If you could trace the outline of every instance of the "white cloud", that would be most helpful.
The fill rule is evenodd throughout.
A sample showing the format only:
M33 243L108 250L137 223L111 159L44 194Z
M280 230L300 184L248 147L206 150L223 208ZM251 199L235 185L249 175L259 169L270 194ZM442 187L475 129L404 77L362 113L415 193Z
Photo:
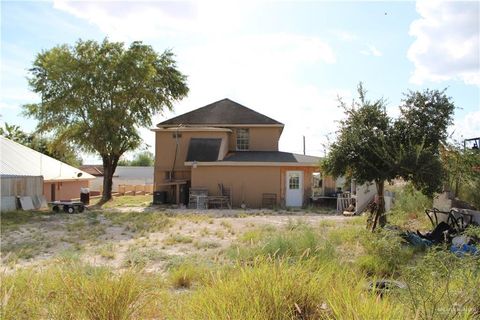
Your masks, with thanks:
M416 7L421 18L412 22L409 33L416 38L415 42L410 46L407 56L414 63L415 69L410 81L417 84L421 84L427 81L439 82L454 79L462 80L467 84L480 85L480 51L479 47L480 31L479 17L480 13L480 3L475 1L467 2L418 1Z
M381 51L376 48L375 46L371 45L367 45L367 49L361 50L360 53L364 55L371 56L379 57L383 55Z
M331 33L337 37L341 40L347 42L353 42L353 41L358 39L358 37L355 33L349 32L351 31L340 30L336 29L338 30L331 30Z
M152 1L142 2L128 1L124 2L110 1L76 1L54 0L54 8L61 10L88 21L114 40L126 41L154 39L165 37L176 37L183 33L207 34L213 36L226 33L238 28L249 9L255 4L251 2L229 1Z
M480 132L480 110L467 113L462 119L456 119L455 124L450 128L454 138L458 140L463 141L463 139L478 137Z
M286 124L279 146L284 151L302 152L302 135L306 136L308 153L315 155L324 155L322 143L326 142L324 135L334 132L336 128L335 121L344 115L337 107L336 94L350 95L344 91L326 91L308 82L300 81L312 66L336 63L336 56L330 45L321 38L288 33L242 34L242 24L248 25L248 9L255 4L248 2L211 2L180 3L184 7L176 8L169 3L150 2L144 5L117 3L92 3L55 1L55 7L83 19L87 19L112 39L127 41L142 39L155 46L161 46L158 41L166 36L173 36L168 41L175 49L179 68L188 75L189 96L175 105L175 112L167 112L152 119L154 125L163 120L227 97ZM154 133L142 128L141 134L147 144L154 146Z

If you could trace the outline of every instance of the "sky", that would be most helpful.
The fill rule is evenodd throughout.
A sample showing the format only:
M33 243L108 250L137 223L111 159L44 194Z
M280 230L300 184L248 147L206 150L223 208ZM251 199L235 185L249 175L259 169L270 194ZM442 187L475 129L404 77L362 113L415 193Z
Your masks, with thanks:
M333 140L343 113L338 107L338 96L349 102L355 96L358 83L363 81L369 99L386 98L388 113L393 117L398 115L403 94L409 90L446 89L457 108L453 125L449 130L452 137L458 140L480 136L480 6L478 1L462 2L425 1L397 2L269 1L83 1L1 1L1 37L0 122L18 125L25 131L33 132L37 121L22 116L22 105L40 101L40 97L29 90L27 79L36 54L60 44L73 44L79 39L122 41L127 45L138 40L150 45L159 53L170 48L175 54L179 70L188 76L189 96L175 104L174 112L165 112L152 118L152 126L164 120L225 98L233 100L285 124L279 147L281 151L301 153L303 149L302 137L306 136L306 154L324 156L329 142ZM147 128L141 128L141 134L146 144L153 152L154 134ZM95 155L83 155L86 163L101 163Z

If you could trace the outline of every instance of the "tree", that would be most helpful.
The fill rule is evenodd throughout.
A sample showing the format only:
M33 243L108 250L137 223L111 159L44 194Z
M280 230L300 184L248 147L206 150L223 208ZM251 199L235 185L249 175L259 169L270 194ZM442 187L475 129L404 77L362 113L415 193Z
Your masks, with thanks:
M154 156L151 152L147 151L145 151L143 152L137 153L134 158L131 162L130 165L133 166L153 166L154 160Z
M153 166L154 162L154 154L148 151L144 151L136 154L135 155L133 160L124 159L120 159L118 163L119 166Z
M384 195L384 187L385 181L390 181L396 178L402 178L413 183L420 190L425 194L430 195L441 188L442 178L442 168L438 148L440 141L446 138L446 128L451 123L454 107L443 91L408 92L400 107L401 113L398 119L392 119L386 114L385 101L381 99L371 101L366 98L366 92L360 82L358 89L359 98L349 106L340 98L340 106L346 114L346 118L340 122L340 127L336 141L331 145L329 154L322 164L324 170L335 177L342 175L355 179L360 184L374 182L376 186L378 202L375 209L371 229L375 229L378 222L382 226L386 223ZM434 132L428 131L435 127Z
M153 115L166 109L172 110L174 102L186 96L188 92L185 75L178 72L172 51L167 51L159 54L150 46L134 41L127 49L121 42L111 42L106 39L101 43L79 40L74 46L60 45L38 54L30 71L29 85L33 91L41 95L41 103L24 105L24 113L37 119L39 132L54 132L57 141L65 140L76 144L85 152L98 153L103 161L104 175L102 201L111 200L112 177L121 156L126 152L137 148L142 141L137 128L152 125L151 119Z
M0 127L0 135L4 136L6 138L16 142L23 145L27 145L29 142L29 138L27 134L16 125L9 125L8 123L4 123L5 128Z
M55 141L48 137L40 136L35 133L27 133L20 129L20 127L15 125L10 125L5 122L5 128L0 128L0 135L39 152L46 155L73 166L78 166L82 164L82 159L71 145L64 141Z
M446 172L445 189L453 192L455 197L473 204L476 208L480 208L480 193L477 191L480 190L480 152L475 149L469 149L465 148L460 144L451 143L441 147L441 159Z

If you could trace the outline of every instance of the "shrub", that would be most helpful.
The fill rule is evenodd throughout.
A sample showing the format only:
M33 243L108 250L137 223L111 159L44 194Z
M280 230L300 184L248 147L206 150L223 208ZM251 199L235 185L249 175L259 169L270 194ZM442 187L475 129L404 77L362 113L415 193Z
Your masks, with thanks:
M172 286L177 289L186 288L190 288L195 283L200 283L205 282L209 274L208 268L203 264L186 261L178 266L170 269L169 280Z
M408 183L405 187L396 189L395 196L395 202L393 208L388 214L389 222L404 227L408 227L412 220L416 220L419 224L415 227L426 228L430 228L431 226L429 221L425 214L425 209L432 208L432 200L414 188L412 184Z
M359 257L356 263L358 267L368 275L385 276L390 276L397 275L400 270L414 257L414 249L405 245L403 240L397 233L387 230L379 230L377 233L363 232L360 238L361 243L365 251L363 255Z
M407 284L408 290L403 296L404 301L417 316L418 319L476 319L480 314L480 257L468 256L458 257L445 250L438 250L432 249L413 267L407 268L405 272L405 279Z

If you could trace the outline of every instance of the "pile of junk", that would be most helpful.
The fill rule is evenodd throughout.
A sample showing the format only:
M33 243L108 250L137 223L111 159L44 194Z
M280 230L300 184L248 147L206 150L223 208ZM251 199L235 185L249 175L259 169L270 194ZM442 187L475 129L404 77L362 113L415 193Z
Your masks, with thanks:
M416 232L405 231L401 235L407 242L415 247L424 248L434 245L443 244L448 246L451 252L461 256L465 254L480 255L480 239L478 235L468 231L470 226L480 226L480 211L472 210L468 209L454 208L448 211L444 211L434 208L425 210L425 212L431 223L433 228L430 232L423 234L417 230Z

